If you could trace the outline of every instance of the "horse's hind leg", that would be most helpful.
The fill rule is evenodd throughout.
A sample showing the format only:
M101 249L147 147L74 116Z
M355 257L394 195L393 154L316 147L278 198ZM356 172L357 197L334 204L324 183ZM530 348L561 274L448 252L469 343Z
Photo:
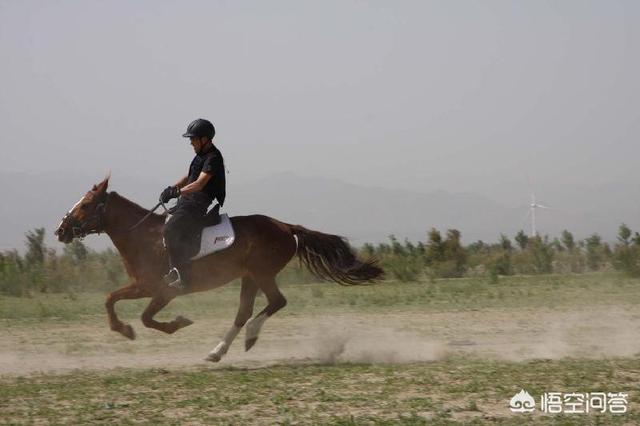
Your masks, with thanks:
M275 276L265 279L264 278L258 281L259 288L263 291L267 298L268 304L261 312L248 322L246 326L245 347L246 352L254 346L258 338L259 333L266 319L284 307L287 303L286 299L279 290L275 280Z
M105 305L107 312L111 330L116 331L128 338L132 340L135 339L135 333L131 325L124 323L117 317L114 306L117 301L125 299L135 299L147 296L149 295L140 289L134 282L109 294L107 297Z
M143 323L146 327L152 328L171 334L184 327L185 327L194 323L190 320L181 316L176 317L172 322L160 322L153 319L153 317L171 301L174 297L171 297L160 294L161 295L154 295L151 301L143 313L141 318Z
M258 288L257 284L249 277L243 277L240 294L240 303L237 315L235 319L234 323L217 346L210 352L206 358L207 361L218 362L226 354L231 344L241 329L251 317Z

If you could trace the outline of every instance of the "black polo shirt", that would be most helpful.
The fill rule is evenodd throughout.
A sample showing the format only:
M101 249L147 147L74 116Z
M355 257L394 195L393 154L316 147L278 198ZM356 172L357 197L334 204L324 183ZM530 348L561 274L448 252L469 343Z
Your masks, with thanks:
M221 152L213 144L204 152L196 155L193 159L189 168L187 185L197 180L201 172L212 175L206 185L201 191L181 196L181 201L186 202L195 202L199 204L206 204L206 207L215 200L222 206L224 202L226 194L226 188L224 162Z

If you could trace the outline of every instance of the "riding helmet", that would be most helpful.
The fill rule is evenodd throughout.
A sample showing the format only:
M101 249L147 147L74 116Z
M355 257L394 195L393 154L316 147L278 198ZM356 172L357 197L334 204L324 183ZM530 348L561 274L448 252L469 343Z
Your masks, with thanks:
M215 135L215 129L212 123L205 119L196 119L188 125L186 133L183 134L183 137L191 138L192 137L208 137L212 139Z

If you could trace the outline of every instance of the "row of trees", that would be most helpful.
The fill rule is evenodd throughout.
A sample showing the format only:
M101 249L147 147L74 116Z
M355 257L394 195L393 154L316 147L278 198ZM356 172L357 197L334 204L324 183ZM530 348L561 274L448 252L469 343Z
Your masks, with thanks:
M17 250L0 252L0 293L18 296L28 295L34 292L66 292L84 290L107 290L115 288L124 283L126 279L126 273L119 255L111 249L99 252L88 249L81 241L75 240L70 244L65 246L62 254L58 254L55 250L46 246L44 241L45 233L45 228L38 228L26 234L26 254L20 255Z
M564 230L559 238L551 239L547 236L528 236L522 231L518 232L512 240L507 235L501 235L496 243L475 242L466 246L461 244L461 233L456 229L448 230L444 236L436 228L429 231L426 242L413 243L407 240L401 244L394 236L390 236L390 242L377 245L367 244L362 249L365 255L379 257L386 271L398 280L411 281L425 276L433 278L446 278L487 275L495 279L500 275L561 273L579 273L605 270L614 268L634 276L640 276L640 235L623 224L619 228L617 241L613 246L603 241L599 234L594 234L583 240L576 241L571 232Z
M413 243L407 240L402 244L392 235L389 242L376 245L366 244L359 250L363 256L375 256L380 260L389 277L404 281L412 281L424 278L449 278L469 276L487 276L494 280L500 275L563 273L576 273L605 270L614 268L634 276L640 276L640 235L624 225L620 226L616 243L611 245L603 241L599 235L595 234L577 242L569 231L563 231L560 237L552 240L548 237L529 237L522 230L512 239L502 234L496 243L487 243L480 241L464 246L461 241L461 232L452 228L443 235L436 228L429 231L425 242ZM75 240L59 253L44 244L45 228L38 228L26 234L26 251L23 256L16 250L0 252L0 293L19 296L39 292L57 292L86 290L101 291L116 289L127 281L126 273L119 255L111 249L98 252L87 248L81 241ZM292 261L279 276L280 283L308 283L316 280L298 261Z

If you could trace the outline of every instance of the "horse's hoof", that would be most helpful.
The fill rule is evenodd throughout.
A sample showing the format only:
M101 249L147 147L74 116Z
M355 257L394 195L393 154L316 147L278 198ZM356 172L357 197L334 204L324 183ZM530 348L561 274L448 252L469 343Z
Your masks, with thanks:
M214 352L212 352L208 354L208 355L205 359L205 361L215 362L213 363L219 362L222 358L223 357L219 354Z
M135 332L131 325L129 324L125 324L120 332L120 333L126 337L131 340L135 340Z
M183 328L193 324L193 323L194 322L189 319L182 316L178 316L177 318L176 316L175 322L177 326L177 329Z
M248 339L245 342L245 351L249 351L255 344L256 343L258 338L256 337Z

